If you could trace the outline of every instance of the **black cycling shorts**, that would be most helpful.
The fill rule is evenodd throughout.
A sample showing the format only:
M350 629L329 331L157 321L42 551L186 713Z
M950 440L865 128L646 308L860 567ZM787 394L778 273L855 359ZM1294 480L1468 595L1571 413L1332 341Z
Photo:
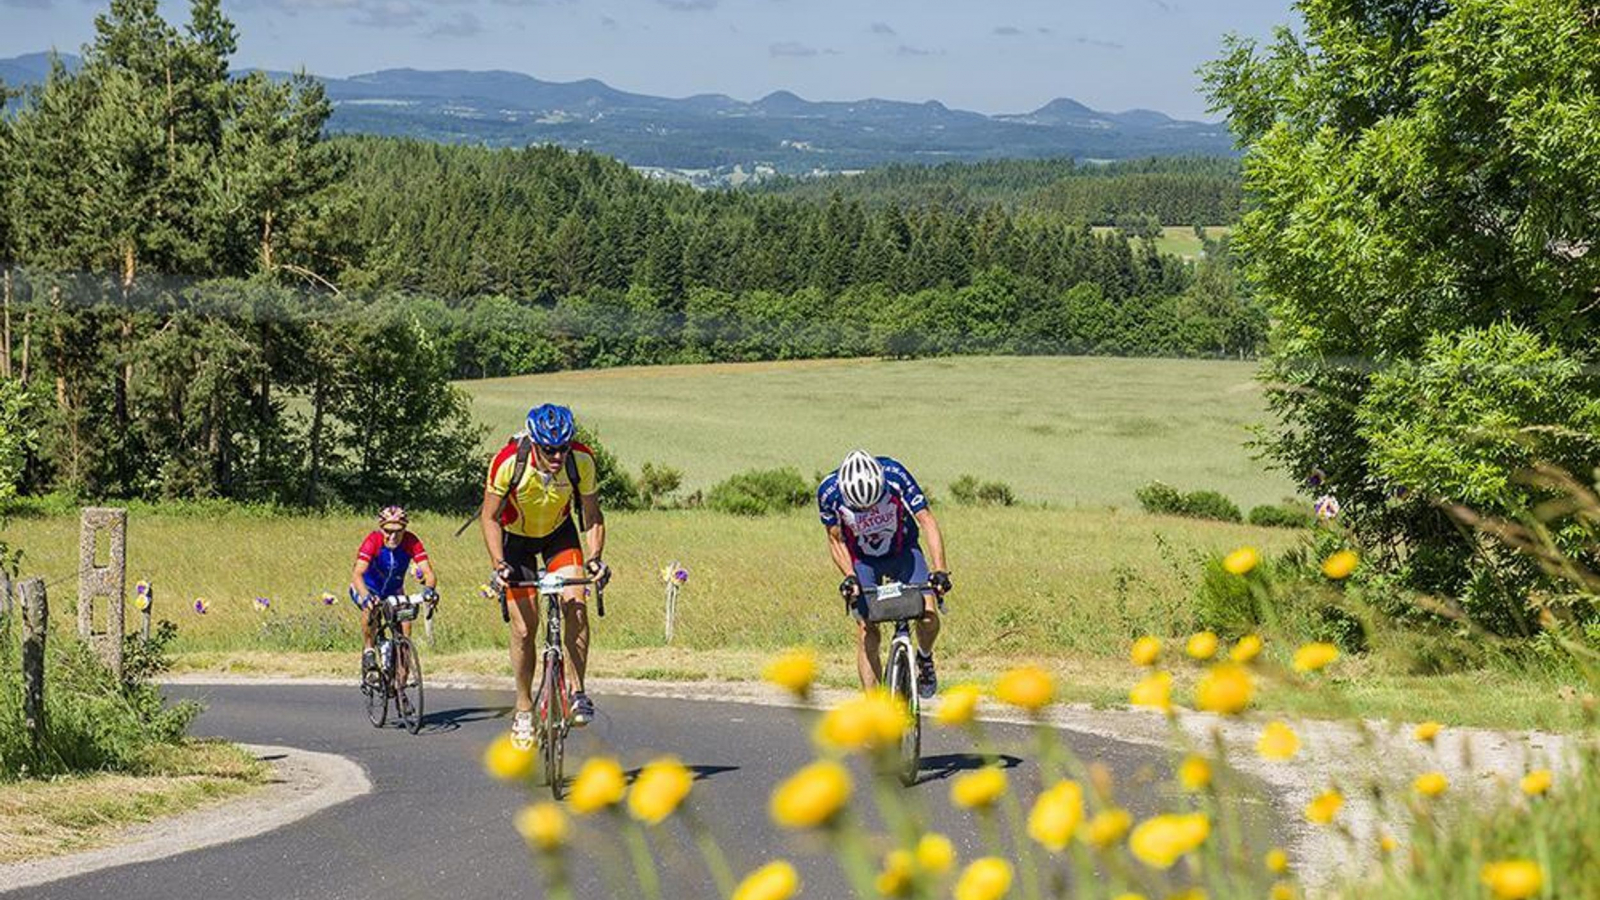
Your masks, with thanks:
M511 568L510 582L528 584L537 580L542 568L554 571L569 565L582 567L584 560L578 533L570 517L549 534L538 538L527 537L507 532L503 534L503 551L505 561Z

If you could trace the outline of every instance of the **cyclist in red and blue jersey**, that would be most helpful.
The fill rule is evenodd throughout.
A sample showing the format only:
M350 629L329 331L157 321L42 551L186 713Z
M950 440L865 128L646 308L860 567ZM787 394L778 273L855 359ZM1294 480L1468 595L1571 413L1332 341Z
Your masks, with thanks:
M861 585L873 586L888 580L932 585L932 592L925 597L925 612L916 624L919 695L930 699L936 691L937 681L932 652L940 628L939 605L951 587L940 530L922 490L908 469L891 457L877 457L856 449L818 486L817 497L820 520L827 530L830 555L844 577L839 589L858 625L857 663L863 689L873 689L882 679L881 626L866 621ZM931 575L918 539L924 531L933 564Z
M378 516L378 529L368 534L359 547L351 578L350 598L362 613L364 648L362 656L363 673L375 667L374 635L370 609L376 599L404 594L405 581L414 564L416 577L424 584L423 597L429 604L437 603L436 578L426 551L418 537L407 529L409 519L406 511L397 505L382 508ZM411 621L401 623L405 634L410 635Z

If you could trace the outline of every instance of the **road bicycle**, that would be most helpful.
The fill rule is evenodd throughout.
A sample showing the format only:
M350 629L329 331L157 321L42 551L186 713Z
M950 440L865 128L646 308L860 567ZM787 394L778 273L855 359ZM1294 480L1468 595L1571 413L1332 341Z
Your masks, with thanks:
M550 786L554 800L563 799L564 742L572 727L572 694L567 680L562 635L561 597L566 587L595 585L598 615L605 616L603 584L592 577L570 578L551 573L542 573L535 582L514 582L503 584L498 591L504 620L510 621L507 588L535 587L545 607L545 640L541 655L539 684L534 695L535 731L542 773L541 780Z
M874 587L861 586L865 620L870 623L894 622L895 632L890 644L886 674L890 692L903 705L907 721L900 740L897 774L902 784L909 786L916 783L920 770L921 726L920 700L911 631L912 623L922 617L925 611L924 597L933 591L932 585L924 583L905 583L890 581Z
M423 594L377 597L369 604L368 615L372 617L376 655L375 665L363 672L362 687L369 719L374 727L382 727L386 722L391 704L400 723L412 735L420 730L424 712L424 695L422 669L416 647L403 631L401 623L415 620L421 611L431 621L435 605L426 601Z

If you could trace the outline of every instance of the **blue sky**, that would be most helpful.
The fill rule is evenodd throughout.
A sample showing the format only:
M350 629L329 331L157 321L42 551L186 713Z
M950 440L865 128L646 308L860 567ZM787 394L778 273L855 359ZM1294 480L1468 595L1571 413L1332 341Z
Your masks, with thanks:
M553 81L595 77L623 90L666 96L713 92L750 100L783 88L812 100L878 97L916 101L936 99L954 107L990 113L1027 111L1063 95L1102 109L1154 108L1184 118L1207 118L1194 69L1216 54L1222 34L1231 31L1258 37L1293 19L1290 0L998 0L989 3L940 0L225 0L225 9L242 31L235 64L342 76L391 67L515 70ZM92 0L0 0L0 57L53 48L73 52L91 36L93 15L106 5ZM187 18L187 3L162 3L169 20Z

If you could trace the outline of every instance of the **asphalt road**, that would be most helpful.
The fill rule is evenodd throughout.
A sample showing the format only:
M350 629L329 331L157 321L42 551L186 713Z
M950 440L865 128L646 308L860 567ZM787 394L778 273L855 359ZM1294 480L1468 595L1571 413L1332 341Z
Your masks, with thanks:
M86 874L6 895L64 900L166 900L195 897L253 900L320 898L366 900L544 897L541 873L510 822L531 796L526 788L494 781L481 769L482 748L510 723L508 691L429 690L427 727L416 737L393 728L374 729L365 721L360 694L353 686L170 686L172 697L194 697L207 706L192 731L252 743L287 745L348 756L367 770L374 791L271 833L155 861ZM766 805L773 785L813 758L802 711L774 706L599 695L600 720L568 739L568 775L590 754L615 753L630 771L662 752L675 754L699 775L689 803L712 828L737 874L780 856L794 860L802 875L804 898L843 898L851 894L835 860L816 836L787 834L769 822ZM923 780L908 791L929 815L933 828L951 835L963 860L986 854L976 818L948 802L949 777L980 762L964 736L925 726ZM1167 755L1148 747L1061 731L1060 738L1083 762L1105 764L1115 775L1121 802L1141 818L1163 804L1155 784L1168 775ZM603 821L581 820L571 869L579 898L633 897L638 893L618 829ZM651 836L666 898L715 897L715 889L682 824L674 819ZM1027 728L993 724L988 731L1026 805L1037 791L1036 740ZM1263 838L1274 822L1264 805L1245 830ZM866 772L861 772L857 808L866 808Z

